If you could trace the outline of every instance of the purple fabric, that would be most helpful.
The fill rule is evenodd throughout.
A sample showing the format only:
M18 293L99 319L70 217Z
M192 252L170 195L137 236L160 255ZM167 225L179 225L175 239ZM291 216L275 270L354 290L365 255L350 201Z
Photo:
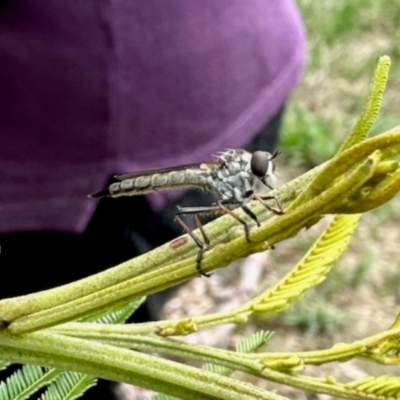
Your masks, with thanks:
M304 59L304 31L297 11L291 0L95 0L75 1L53 0L15 0L0 4L0 183L0 232L49 229L78 232L84 229L96 204L87 194L101 189L111 174L208 160L211 154L226 147L237 148L245 144L279 108L291 92L300 75ZM167 194L159 194L151 199L155 207L161 207Z

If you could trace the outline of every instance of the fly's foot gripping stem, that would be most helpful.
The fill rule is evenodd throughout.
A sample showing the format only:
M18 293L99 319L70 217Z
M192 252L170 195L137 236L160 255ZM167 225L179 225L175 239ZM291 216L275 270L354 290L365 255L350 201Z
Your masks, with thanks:
M196 259L196 269L199 274L206 277L210 277L212 275L207 273L202 270L201 264L203 257L204 252L210 247L210 241L208 237L205 232L200 220L196 213L194 214L194 218L196 225L200 231L203 237L203 241L200 240L191 230L179 216L179 215L190 214L190 212L185 212L185 208L179 208L178 212L175 216L176 221L180 224L184 231L192 238L199 249Z

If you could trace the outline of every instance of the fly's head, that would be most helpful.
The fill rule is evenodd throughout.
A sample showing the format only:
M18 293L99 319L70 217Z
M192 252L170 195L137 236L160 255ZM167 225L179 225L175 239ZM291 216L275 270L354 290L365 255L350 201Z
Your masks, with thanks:
M268 152L264 151L257 151L252 154L250 165L251 171L254 176L258 178L263 184L271 190L274 188L276 180L275 172L275 165L274 160L279 153L277 152L272 154Z

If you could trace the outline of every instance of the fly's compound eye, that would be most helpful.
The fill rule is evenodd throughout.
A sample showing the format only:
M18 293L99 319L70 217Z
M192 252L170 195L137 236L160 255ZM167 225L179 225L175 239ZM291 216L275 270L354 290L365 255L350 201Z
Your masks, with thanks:
M263 178L267 174L271 174L274 169L274 163L273 165L271 154L267 152L257 151L253 153L251 160L251 165L250 163L252 173L259 178Z

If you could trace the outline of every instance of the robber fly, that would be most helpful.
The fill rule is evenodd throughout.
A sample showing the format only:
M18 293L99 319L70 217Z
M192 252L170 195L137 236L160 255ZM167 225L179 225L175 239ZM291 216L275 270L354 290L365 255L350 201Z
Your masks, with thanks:
M205 190L214 194L218 200L210 206L188 207L178 207L176 214L176 219L182 227L191 237L199 248L196 264L196 268L200 275L209 276L201 268L201 262L204 251L210 242L198 218L198 214L216 212L229 214L244 226L246 238L250 242L248 224L231 210L239 207L260 226L256 215L248 208L247 204L250 200L257 199L268 209L276 214L284 214L279 201L275 196L258 194L262 188L272 190L275 179L274 172L275 168L273 160L278 153L271 153L263 151L258 151L251 153L241 149L230 149L218 154L215 161L142 171L114 176L119 181L111 184L108 188L89 196L94 198L131 196L142 195L156 191L176 189L186 187L192 187ZM191 231L178 215L194 215L195 221L203 237L203 242ZM274 199L278 208L273 208L263 201Z

